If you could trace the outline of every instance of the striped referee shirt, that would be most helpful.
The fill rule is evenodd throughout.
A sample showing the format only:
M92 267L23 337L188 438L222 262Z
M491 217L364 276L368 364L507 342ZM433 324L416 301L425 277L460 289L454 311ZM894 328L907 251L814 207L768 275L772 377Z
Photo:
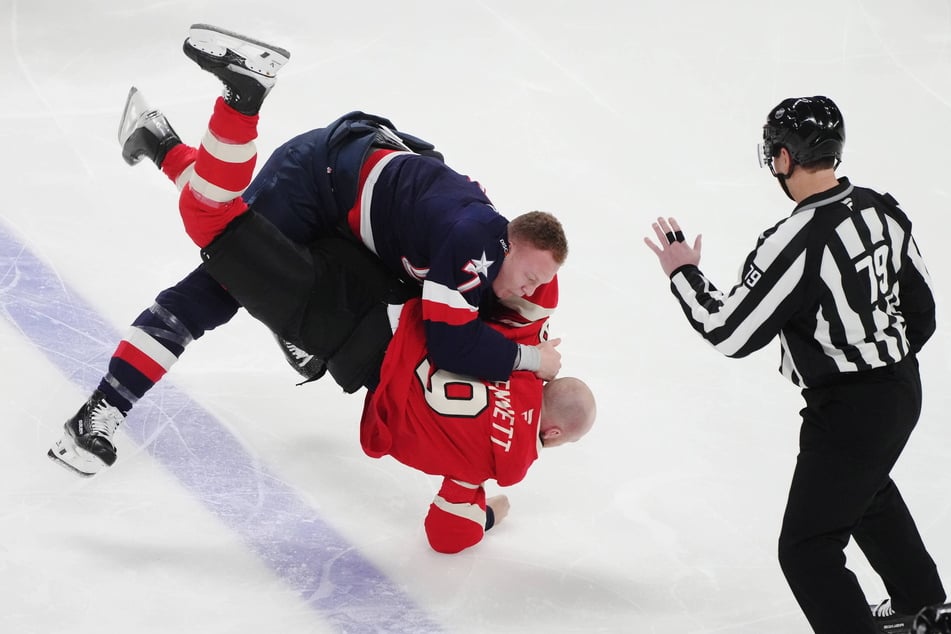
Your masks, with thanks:
M935 307L929 274L911 233L911 223L892 196L853 186L846 177L834 188L803 200L790 216L763 233L745 261L738 284L728 294L720 293L695 265L682 266L671 274L671 287L692 326L719 351L731 357L742 357L760 349L779 334L781 346L780 372L798 386L809 387L835 382L840 375L894 364L910 354L917 353L935 330Z

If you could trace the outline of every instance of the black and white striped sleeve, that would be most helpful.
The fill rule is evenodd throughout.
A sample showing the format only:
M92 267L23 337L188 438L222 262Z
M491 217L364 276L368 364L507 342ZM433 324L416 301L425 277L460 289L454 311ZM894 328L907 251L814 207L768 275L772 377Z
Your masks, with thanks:
M909 235L909 243L907 248L908 264L902 270L899 292L901 311L905 319L905 327L909 346L917 354L936 330L936 311L930 276L914 238Z
M741 273L741 280L727 295L718 290L696 266L685 266L675 271L671 277L671 287L692 327L718 350L729 357L743 357L765 346L775 337L798 309L807 290L804 273L806 269L806 240L804 235L811 213L793 215L762 235L756 248L747 258Z

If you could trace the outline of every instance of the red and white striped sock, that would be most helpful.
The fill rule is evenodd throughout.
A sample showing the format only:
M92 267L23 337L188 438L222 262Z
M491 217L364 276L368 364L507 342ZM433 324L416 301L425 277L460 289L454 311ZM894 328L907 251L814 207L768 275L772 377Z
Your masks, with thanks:
M251 180L257 159L256 144L258 117L242 114L229 107L220 96L216 102L208 129L195 156L193 168L180 162L188 157L184 152L175 156L175 163L170 165L166 174L177 182L187 179L180 196L179 207L187 233L199 247L206 247L236 217L248 210L241 196Z

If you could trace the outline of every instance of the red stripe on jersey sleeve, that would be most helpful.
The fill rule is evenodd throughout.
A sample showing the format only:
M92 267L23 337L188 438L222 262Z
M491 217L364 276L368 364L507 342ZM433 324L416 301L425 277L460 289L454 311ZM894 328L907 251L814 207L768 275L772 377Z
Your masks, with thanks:
M370 173L373 169L384 157L397 151L389 149L377 149L372 151L364 163L361 167L358 178L357 190L357 194L354 201L354 206L348 211L347 222L353 234L358 237L362 236L361 230L362 207L363 191Z
M469 308L457 308L441 303L424 299L422 303L423 319L435 322L440 322L455 326L463 325L473 321L478 318L478 312Z

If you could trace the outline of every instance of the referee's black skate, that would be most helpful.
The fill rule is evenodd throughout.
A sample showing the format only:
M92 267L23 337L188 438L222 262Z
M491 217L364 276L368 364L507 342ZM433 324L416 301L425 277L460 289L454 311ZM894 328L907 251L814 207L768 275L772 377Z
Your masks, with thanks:
M195 24L190 27L189 35L182 46L185 54L202 68L218 77L225 85L224 98L226 103L242 114L251 115L257 114L265 98L275 83L277 71L289 60L290 54L287 50L229 31L208 24Z
M148 105L140 91L134 85L129 91L118 130L118 140L122 150L123 159L130 165L134 165L146 157L150 159L160 168L167 153L172 147L181 143L181 139L173 130L164 114Z
M83 476L91 476L116 462L117 452L112 440L114 433L126 417L117 408L109 404L102 393L96 390L72 418L64 423L64 436L53 445L47 454L51 459Z
M927 607L923 609L915 616L912 627L910 631L914 634L951 634L951 602L947 604Z

